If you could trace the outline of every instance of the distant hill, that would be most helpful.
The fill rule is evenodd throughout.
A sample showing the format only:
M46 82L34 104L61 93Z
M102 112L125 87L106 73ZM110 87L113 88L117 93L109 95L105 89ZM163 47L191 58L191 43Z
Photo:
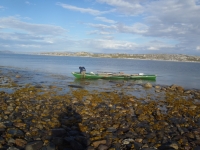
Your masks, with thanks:
M163 60L172 61L193 62L200 62L200 56L192 56L181 54L126 54L114 53L110 54L98 53L80 52L46 52L44 53L40 53L40 55L44 55L59 56L75 56L88 57L92 57L109 58L120 58L131 59L154 60Z
M7 54L14 54L14 52L7 50L0 50L0 53Z

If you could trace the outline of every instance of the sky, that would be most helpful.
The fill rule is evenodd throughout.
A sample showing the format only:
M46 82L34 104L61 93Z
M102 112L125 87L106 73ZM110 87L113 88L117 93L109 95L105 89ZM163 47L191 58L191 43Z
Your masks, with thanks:
M177 54L200 55L200 0L57 0L27 0L0 0L0 50L7 50L19 53L57 52L77 52L106 53L110 53L151 54L162 53Z

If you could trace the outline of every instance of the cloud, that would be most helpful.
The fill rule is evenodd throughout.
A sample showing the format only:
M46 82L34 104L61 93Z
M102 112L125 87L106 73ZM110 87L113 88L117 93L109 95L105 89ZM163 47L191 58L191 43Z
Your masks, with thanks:
M115 53L149 53L153 51L153 53L157 53L161 52L166 53L173 53L173 52L177 47L164 43L160 41L152 41L142 44L138 44L134 42L124 41L115 40L111 38L105 38L103 39L89 39L81 41L80 43L84 45L85 48L86 46L88 50L93 49L97 50L96 51L96 52Z
M144 48L145 46L147 50L159 50L168 49L172 49L176 47L174 46L161 41L155 40L153 41L149 41L149 42L144 44Z
M163 1L159 0L160 1L154 1L149 4L146 10L150 15L145 18L149 25L150 23L148 31L142 35L147 36L164 38L173 39L179 41L179 45L176 45L182 47L186 47L189 49L195 49L196 45L197 47L199 43L200 28L199 23L200 25L200 16L196 14L200 14L200 7L196 2L198 1L192 0L178 0L174 1L174 0Z
M190 23L191 21L194 22L200 22L195 18L199 18L198 15L196 15L200 10L200 6L196 5L195 1L193 0L172 0L164 1L158 0L160 1L154 1L150 3L151 4L147 6L147 11L152 14L151 15L155 16L160 20L165 20L165 18L168 23Z
M61 50L59 51L65 50L73 46L74 41L66 38L66 37L51 36L47 36L37 35L29 33L14 33L4 32L0 32L0 43L3 43L0 45L0 49L8 49L9 47L9 50L21 52L26 52L31 51L29 52L44 51L50 51Z
M114 11L114 8L113 10L105 11L101 11L89 8L82 8L66 4L62 3L58 3L60 2L56 3L58 5L66 9L67 9L80 12L83 13L89 13L89 14L97 16L97 15L101 15L109 13Z
M102 50L102 49L106 50L110 49L108 50L134 50L137 46L138 45L132 42L122 41L111 40L105 39L100 39L96 40L88 40L83 42L86 42L87 45L94 48Z
M111 26L107 26L98 24L92 26L102 31L106 31L111 30L112 32L132 34L133 35L139 35L145 38L155 38L159 39L159 38L163 41L171 40L173 44L173 48L172 49L176 47L180 50L185 50L190 51L195 49L199 46L200 24L200 15L196 15L200 13L200 0L166 0L168 1L160 0L133 0L135 1L129 0L97 0L97 2L107 4L115 8L117 13L122 15L126 15L134 20L135 19L140 18L141 22L133 23L132 25L128 25L124 23L118 23ZM148 49L161 49L165 47L157 47L153 46Z
M116 23L116 21L108 19L104 17L96 17L95 19L100 21L112 24Z
M1 29L0 30L0 43L3 43L0 45L0 49L5 49L9 48L10 50L27 51L42 51L49 50L49 51L57 49L62 49L66 47L66 44L73 43L72 41L68 40L66 34L66 30L61 27L57 26L42 24L34 24L21 21L18 18L14 17L8 17L6 18L0 18Z
M47 46L51 44L52 45L53 43L48 42L50 41L48 37L39 36L31 34L21 33L8 33L0 32L0 43L4 43L4 45L10 45L10 47L19 47L21 46L22 48L35 47L39 47L37 48ZM55 40L58 38L54 37L54 41Z
M147 32L149 27L147 25L140 23L136 23L131 26L127 26L122 24L118 24L117 27L118 32L128 33L137 34L143 34Z
M0 10L5 10L5 7L0 5Z
M195 0L196 5L200 5L200 0Z
M28 1L25 1L25 4L30 5L36 5Z
M112 33L103 31L95 30L93 31L91 31L87 34L92 34L105 35L110 35Z
M14 17L9 17L5 18L0 18L0 21L1 27L14 30L18 30L22 32L22 31L34 34L47 35L64 35L62 34L66 32L66 30L59 26L48 25L42 24L34 24L23 22Z
M62 47L62 49L71 48L71 50L80 50L77 48L88 50L93 50L95 49L123 51L127 50L134 51L140 50L157 51L177 52L179 53L189 51L200 51L199 39L200 31L200 5L200 0L166 0L168 1L160 0L96 0L97 4L103 6L97 8L109 8L108 11L103 11L95 9L79 7L62 3L56 3L57 6L65 9L62 10L69 10L86 14L93 15L95 20L101 21L100 23L96 24L90 22L81 24L88 26L85 30L87 38L91 35L91 39L84 39L85 35L81 35L83 32L78 33L83 40L75 39L76 40L66 38L66 29L55 25L39 24L29 23L27 19L25 23L23 18L16 17L10 17L0 18L0 44L1 42L0 48L4 45L5 47L9 45L11 46L31 48L38 46L38 49L44 49L45 47L51 49L58 49ZM4 7L0 5L0 10L4 10ZM27 5L31 3L29 1L25 1ZM113 13L108 16L105 15L109 13ZM125 41L119 41L119 39L123 39ZM65 45L70 42L69 46ZM73 33L72 29L69 33ZM109 19L112 17L116 19ZM89 32L88 29L92 29ZM76 26L78 30L78 26Z
M109 31L114 30L116 30L117 26L116 28L116 25L109 25L99 24L95 24L89 23L86 25L88 25L92 27L96 28L102 31L109 30Z
M143 34L148 32L148 28L150 28L146 25L141 23L136 23L131 26L129 26L122 24L118 23L118 24L111 25L97 24L87 24L90 26L98 29L103 31L107 31L106 30L110 32L126 33L133 34Z
M41 45L37 45L29 44L16 44L16 47L27 48L41 48Z
M150 50L159 50L159 48L157 47L151 46L146 49Z
M96 0L101 3L105 3L113 7L116 7L117 12L124 13L122 14L133 16L137 15L143 12L144 11L144 7L140 4L140 0L133 0L135 1L131 0Z

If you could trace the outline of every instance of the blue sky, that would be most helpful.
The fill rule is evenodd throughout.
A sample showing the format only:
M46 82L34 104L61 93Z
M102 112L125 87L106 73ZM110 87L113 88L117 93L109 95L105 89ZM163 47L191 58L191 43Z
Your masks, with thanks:
M61 1L52 0L45 1L39 0L14 0L0 0L0 50L8 50L19 53L48 52L67 52L65 51L76 52L83 51L96 53L129 53L133 54L148 53L170 53L183 54L200 55L200 0L72 0L59 0Z

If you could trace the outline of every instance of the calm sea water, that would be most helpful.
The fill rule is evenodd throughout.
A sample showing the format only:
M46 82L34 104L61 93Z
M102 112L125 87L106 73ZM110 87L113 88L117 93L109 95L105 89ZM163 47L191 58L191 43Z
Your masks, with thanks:
M77 57L46 56L38 55L33 55L11 54L0 54L0 66L18 68L35 72L48 73L58 75L62 75L67 77L74 82L74 78L71 73L73 71L79 71L79 66L85 66L87 72L94 72L98 71L113 72L135 73L156 74L158 79L153 83L160 85L168 85L177 84L182 86L185 88L200 89L200 63L186 62L157 61L149 60L120 59L102 58Z

